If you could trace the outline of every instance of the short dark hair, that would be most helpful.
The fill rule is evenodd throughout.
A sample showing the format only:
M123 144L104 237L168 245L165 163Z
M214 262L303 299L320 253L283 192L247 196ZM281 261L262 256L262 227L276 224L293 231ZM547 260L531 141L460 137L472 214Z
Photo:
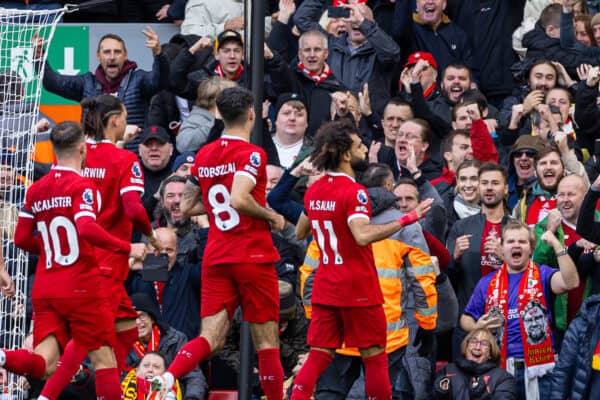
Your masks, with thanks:
M185 184L188 178L173 174L162 181L159 190L159 197L162 199L164 195L166 188L168 184L176 182L177 183L181 183Z
M560 26L560 21L562 8L561 4L550 4L544 8L541 13L539 19L540 26L545 29L549 26L553 26L557 28L561 27Z
M447 152L451 152L453 147L454 139L458 136L462 136L470 139L470 134L468 130L462 129L457 129L449 132L443 139L441 145L441 153L442 157Z
M217 108L226 126L236 125L240 125L246 122L248 117L248 112L253 106L253 96L251 91L241 87L232 87L224 90L217 96L216 101Z
M410 108L412 114L413 110L411 104L401 97L397 96L388 100L383 109L383 115L385 115L385 111L389 105L400 106L405 106Z
M52 144L54 152L59 156L71 151L80 143L84 140L84 134L80 124L72 121L66 121L55 125L50 134L50 140Z
M110 95L100 95L95 97L86 98L81 101L81 106L86 112L83 117L82 125L85 135L97 141L104 140L104 131L107 126L109 118L114 115L118 115L124 112L125 108L122 102L117 97Z
M168 364L166 359L165 356L157 351L148 351L141 357L140 362L141 364L141 360L147 356L148 355L153 355L157 356L163 360L164 365L165 369L167 368ZM139 367L139 364L138 365Z
M473 103L473 102L477 103L481 112L488 107L488 103L486 98L484 94L480 90L476 89L468 89L461 95L458 101L459 104L466 103Z
M472 73L470 68L465 64L458 62L447 64L443 71L442 76L442 80L444 79L448 68L452 68L462 70L467 70L469 74L469 78L472 82Z
M103 35L98 42L97 51L98 54L100 51L100 46L102 42L106 39L112 39L117 41L121 43L125 52L127 52L126 46L124 40L119 35L111 33L110 33Z
M482 173L490 172L494 172L496 171L501 173L504 179L505 183L508 183L508 173L506 167L500 164L492 162L487 162L482 164L479 168L478 174L478 178L481 178Z
M346 119L328 122L322 125L318 130L315 136L314 143L314 151L311 156L311 160L316 169L321 170L333 170L339 166L343 154L351 149L353 142L351 135L358 134L357 129L351 122Z
M418 186L414 179L409 177L399 177L396 182L394 186L394 190L401 185L406 185L413 186L417 192L417 199L420 200L420 195L419 191Z
M393 172L389 165L382 163L371 163L367 168L362 174L360 181L361 184L367 188L378 187L383 187L385 183L385 179L391 175L393 178Z

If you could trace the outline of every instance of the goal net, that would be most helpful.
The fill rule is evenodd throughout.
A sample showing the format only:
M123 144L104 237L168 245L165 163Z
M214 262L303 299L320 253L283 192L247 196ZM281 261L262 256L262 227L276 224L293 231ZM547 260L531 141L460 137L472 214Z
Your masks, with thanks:
M38 11L7 9L0 6L0 199L0 232L2 236L2 247L6 266L14 281L16 293L12 300L0 295L0 347L13 349L23 347L23 342L31 327L31 303L27 296L29 282L28 278L34 271L35 265L28 254L16 248L12 242L19 209L23 205L25 190L32 180L34 167L32 157L36 135L36 125L38 121L45 54L42 48L47 49L52 39L56 25L67 8ZM0 399L21 399L26 398L19 376L10 375L0 377Z

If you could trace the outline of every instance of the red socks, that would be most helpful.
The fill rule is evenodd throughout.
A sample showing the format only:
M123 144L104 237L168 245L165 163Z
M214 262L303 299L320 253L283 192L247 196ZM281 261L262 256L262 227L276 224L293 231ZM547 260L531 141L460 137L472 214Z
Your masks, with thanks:
M266 396L267 400L282 400L283 396L283 380L284 374L280 359L280 352L279 348L273 348L269 349L264 349L257 352L258 358L258 362L259 376L261 387Z
M379 354L362 359L365 373L365 390L369 400L388 400L392 398L392 393L388 369L388 358L386 353L383 352Z
M42 396L44 396L50 400L56 400L78 370L81 364L87 356L87 352L78 350L76 350L72 340L67 343L64 352L58 362L57 368L54 374L47 380L41 393Z
M117 338L114 350L115 355L117 364L117 368L119 372L125 371L126 367L126 360L129 353L133 347L133 345L138 338L138 331L136 327L130 329L118 332L116 332L116 338Z
M210 346L207 340L204 337L200 336L193 339L183 346L179 351L167 371L172 374L175 379L185 375L192 371L201 362L210 356L211 352Z
M122 392L120 384L118 372L116 368L108 368L96 370L96 396L97 400L121 400L122 396Z
M26 375L37 379L41 379L44 377L46 370L46 362L43 357L30 351L21 349L15 350L10 350L4 349L5 357L5 362L2 368L19 375Z
M319 350L310 350L309 354L305 363L302 367L295 380L293 387L293 391L291 396L291 400L309 400L313 394L314 388L318 379L328 366L333 359L333 355Z

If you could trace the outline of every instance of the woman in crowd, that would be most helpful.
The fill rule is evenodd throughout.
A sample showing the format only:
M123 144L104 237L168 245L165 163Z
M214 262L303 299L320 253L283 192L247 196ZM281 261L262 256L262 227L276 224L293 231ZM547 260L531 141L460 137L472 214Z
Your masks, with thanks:
M473 400L477 399L502 400L516 399L513 377L499 366L500 352L499 347L492 333L486 329L475 329L466 336L461 345L461 355L457 357L454 363L449 364L438 373L434 383L434 399Z

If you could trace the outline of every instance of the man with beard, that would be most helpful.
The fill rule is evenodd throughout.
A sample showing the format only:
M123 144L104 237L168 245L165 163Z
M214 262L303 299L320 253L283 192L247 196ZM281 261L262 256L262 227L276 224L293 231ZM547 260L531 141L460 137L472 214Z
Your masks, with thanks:
M531 133L531 123L530 114L538 105L543 103L545 97L549 90L557 85L559 75L559 71L553 62L542 59L533 63L529 70L528 79L525 85L518 89L513 96L507 97L504 101L498 116L499 129L504 132L500 136L504 145L512 145L520 135L527 135Z
M154 227L166 227L174 229L177 235L177 261L182 264L194 264L199 262L199 257L198 253L200 248L204 246L207 234L207 230L198 228L192 221L190 217L184 216L180 209L180 204L185 185L186 178L176 175L172 175L163 181L159 191L159 203L155 213L156 218L153 224Z
M451 253L452 259L447 272L454 285L459 303L459 312L462 313L476 285L480 278L498 269L502 263L502 255L500 247L500 232L509 219L504 202L508 190L506 169L501 165L493 163L485 163L478 170L479 192L481 203L481 213L458 220L454 224L448 236L447 247Z
M558 260L559 269L536 264L531 259L535 238L533 232L521 221L510 220L503 229L501 248L504 262L498 271L482 277L475 288L460 320L461 328L468 332L478 328L485 328L499 331L501 354L501 366L515 377L517 396L519 400L529 398L545 399L550 398L551 385L549 372L554 368L555 354L550 326L552 322L552 314L548 312L552 295L564 293L578 286L579 279L575 265L568 252L552 232L546 230L541 239L552 247ZM542 322L546 323L541 334L536 325ZM532 314L528 314L534 307L538 309ZM546 317L539 318L538 310Z
M512 213L514 217L521 220L531 227L534 226L548 215L549 211L556 207L556 190L559 182L564 175L573 174L579 175L589 186L589 180L582 164L577 159L573 151L568 146L566 133L557 133L555 136L555 143L545 143L541 150L537 155L535 161L535 167L537 179L534 183L519 200L514 208Z
M342 343L359 349L365 369L365 389L368 397L376 399L391 399L391 387L388 372L388 360L385 352L386 334L386 320L382 306L383 300L370 244L388 237L407 225L416 222L429 208L432 200L426 200L408 215L382 225L375 225L370 222L371 210L366 188L355 181L356 170L365 170L367 148L361 141L354 126L346 121L334 121L321 127L315 138L315 151L311 157L315 168L327 171L325 175L310 187L305 196L305 212L300 217L296 230L298 238L306 238L311 232L318 244L321 256L315 276L312 297L312 319L308 334L308 343L311 347L307 360L296 377L291 400L310 399L316 382L331 362L335 351Z
M561 179L558 185L556 198L557 202L556 209L550 211L547 218L536 224L535 229L538 239L533 258L536 262L554 267L558 265L552 248L539 239L545 230L552 231L563 245L569 248L571 257L575 260L580 276L581 283L577 288L557 297L554 307L555 325L558 331L557 346L560 347L560 341L569 324L575 317L584 299L588 294L589 290L585 290L589 280L583 278L589 274L584 272L586 262L596 245L582 238L576 231L577 223L585 194L588 188L587 183L580 177L576 175L569 175Z

